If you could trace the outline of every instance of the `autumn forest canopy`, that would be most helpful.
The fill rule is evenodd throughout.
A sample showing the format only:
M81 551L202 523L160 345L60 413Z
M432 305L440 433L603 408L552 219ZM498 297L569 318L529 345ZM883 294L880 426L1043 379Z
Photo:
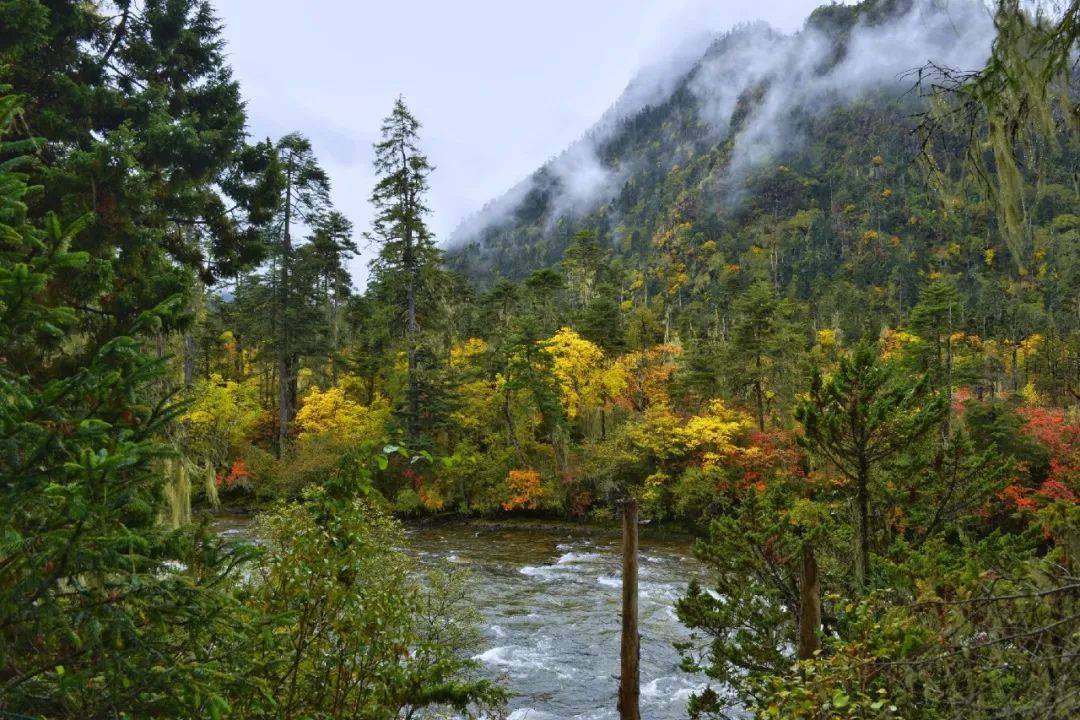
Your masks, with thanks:
M725 32L648 94L634 84L591 132L443 239L432 235L429 199L440 180L406 96L390 99L372 154L371 225L359 228L331 201L331 178L303 127L277 138L251 136L242 89L227 64L228 31L206 0L0 1L0 718L498 718L513 707L514 683L476 660L483 635L466 576L420 564L406 546L417 523L551 522L605 532L632 502L646 528L690 539L707 576L689 577L672 610L688 631L680 669L699 683L685 702L688 718L1070 718L1080 715L1080 94L1077 3L878 0L820 6L791 37L756 24ZM258 542L235 542L213 529L222 512L244 513ZM364 247L375 251L363 289L350 276Z

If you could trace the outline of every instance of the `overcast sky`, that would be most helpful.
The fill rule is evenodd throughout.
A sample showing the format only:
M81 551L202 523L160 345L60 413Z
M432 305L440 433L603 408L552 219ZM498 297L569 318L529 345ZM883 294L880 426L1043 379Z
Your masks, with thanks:
M256 139L297 130L307 135L333 182L333 201L361 231L368 229L371 215L367 199L373 182L371 146L394 98L400 93L423 124L422 143L436 169L432 178L430 227L444 241L462 219L515 184L584 133L615 100L639 67L665 56L702 33L723 30L744 21L763 20L786 32L800 28L810 11L825 0L555 0L521 2L512 0L218 0L214 3L224 24L229 58L247 100L250 130ZM363 283L366 257L353 263L355 281Z

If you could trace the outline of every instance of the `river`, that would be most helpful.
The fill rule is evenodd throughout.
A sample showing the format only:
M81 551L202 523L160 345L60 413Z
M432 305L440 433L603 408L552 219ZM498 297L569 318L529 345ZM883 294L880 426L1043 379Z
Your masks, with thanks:
M494 678L501 679L514 695L510 703L510 720L606 720L619 717L616 708L619 662L620 598L619 552L617 536L588 537L569 527L533 526L523 523L521 527L456 524L408 530L409 549L424 565L441 566L451 563L466 566L474 600L484 622L485 646L475 657ZM679 656L672 644L689 636L677 619L673 607L690 577L702 574L702 567L691 557L688 542L651 539L645 534L640 543L641 715L650 720L685 718L687 698L703 681L679 670ZM244 533L244 528L234 522L221 525L224 534Z

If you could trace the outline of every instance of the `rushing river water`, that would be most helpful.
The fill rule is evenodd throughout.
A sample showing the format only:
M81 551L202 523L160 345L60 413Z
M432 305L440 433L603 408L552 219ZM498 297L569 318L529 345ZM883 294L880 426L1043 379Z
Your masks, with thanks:
M475 656L494 678L501 678L514 694L510 704L511 720L603 720L619 717L616 709L620 637L620 557L617 537L583 537L571 531L526 526L494 529L463 524L409 530L410 549L425 564L436 566L452 563L467 566L475 605L484 618L485 647ZM686 543L642 538L640 544L641 717L662 720L686 717L686 700L703 679L682 672L673 642L689 637L675 616L673 603L685 589L689 578L701 572ZM221 527L225 534L243 533L243 527Z
M504 676L515 696L510 705L512 720L598 720L616 717L620 637L620 556L617 538L585 538L547 529L478 530L465 525L411 531L411 544L425 564L458 563L468 565L476 603L485 620L484 633L489 647L476 656L493 674ZM659 720L686 718L686 699L701 680L680 671L678 654L671 644L688 636L676 617L673 604L699 569L686 544L642 539L639 575L642 717Z

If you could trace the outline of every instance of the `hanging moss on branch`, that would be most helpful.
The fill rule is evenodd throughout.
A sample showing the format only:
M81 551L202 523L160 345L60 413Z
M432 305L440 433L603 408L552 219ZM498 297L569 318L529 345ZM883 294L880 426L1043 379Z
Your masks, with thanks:
M933 102L918 127L924 162L940 186L940 171L934 155L937 138L947 132L966 134L966 159L969 167L987 197L997 208L1002 234L1021 275L1027 274L1031 262L1032 242L1029 220L1031 195L1039 196L1039 162L1062 134L1075 134L1080 128L1080 107L1070 98L1069 89L1080 30L1080 4L1074 1L1055 16L1037 8L1033 13L1017 0L998 0L994 18L996 34L988 62L981 71L967 72L932 64L918 70L918 86L942 102Z

